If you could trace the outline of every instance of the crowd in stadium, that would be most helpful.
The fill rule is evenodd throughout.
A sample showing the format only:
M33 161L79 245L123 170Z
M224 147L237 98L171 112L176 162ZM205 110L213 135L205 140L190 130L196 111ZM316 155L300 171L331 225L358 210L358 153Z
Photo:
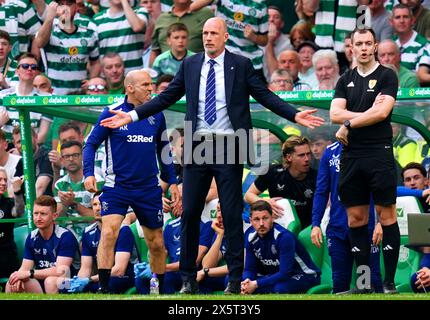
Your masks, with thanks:
M152 93L159 94L169 86L184 59L204 50L202 40L203 24L214 15L225 20L228 30L227 50L250 59L258 75L271 91L333 90L340 76L357 65L352 52L351 33L361 22L374 29L378 43L377 60L397 73L400 88L429 87L430 80L430 0L296 0L294 12L285 12L267 0L140 0L4 0L0 6L0 97L21 96L125 94L124 80L129 71L145 69L153 80ZM333 271L331 293L349 292L355 273L348 243L346 211L335 197L340 148L329 125L302 133L297 129L287 132L292 135L281 145L282 157L266 174L258 176L246 169L243 176L244 222L246 254L242 293L303 293L321 283L322 263L317 263L308 245L296 236L305 229L311 246L328 247ZM101 226L99 192L91 193L84 187L83 149L93 126L86 123L30 112L35 173L36 199L33 210L34 230L28 236L21 256L14 239L14 223L0 223L0 278L6 279L0 286L7 292L69 293L82 292L97 292L99 277L94 271ZM23 217L25 204L20 124L18 110L0 105L0 219ZM109 284L111 293L126 293L135 287L138 293L148 294L152 266L148 252L156 244L143 241L138 220L130 208L123 222L115 248L115 260ZM397 196L412 196L418 198L423 211L430 214L430 149L424 140L400 125L392 123L393 144L398 174ZM201 293L224 291L228 272L223 256L225 252L224 232L216 185L214 180L205 201L215 214L201 221L197 279ZM167 259L165 276L161 288L162 293L171 294L179 291L182 284L179 271L181 205L169 200L169 178L162 180L164 221L163 236ZM372 286L367 292L397 293L396 288L384 288L380 267L379 246L382 236L379 222L374 221L368 224L373 243L371 256ZM283 218L285 206L281 199L289 199L295 213L296 226L269 246L257 242L258 224L264 224L261 236L289 227ZM430 285L430 254L424 254L410 281L411 290L424 293ZM176 128L169 138L175 166L175 178L181 193L183 128ZM95 154L95 176L98 190L102 189L106 178L105 148L102 144ZM54 224L58 216L75 217L94 217L95 222ZM326 208L337 206L336 219L324 220ZM254 246L261 246L261 257L249 254ZM430 115L421 115L426 126L430 131ZM271 144L281 144L274 135L265 140ZM289 31L283 27L288 20L296 21Z

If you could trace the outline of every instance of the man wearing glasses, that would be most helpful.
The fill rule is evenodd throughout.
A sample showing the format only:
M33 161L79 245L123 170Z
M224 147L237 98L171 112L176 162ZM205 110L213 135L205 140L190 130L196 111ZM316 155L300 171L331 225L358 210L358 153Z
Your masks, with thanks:
M98 76L100 72L99 51L98 41L95 24L91 22L87 25L75 24L74 19L77 9L76 0L57 0L52 2L47 6L45 21L36 36L34 42L37 47L44 50L46 55L46 66L47 74L51 81L56 94L64 95L70 92L80 90L87 78L87 65L89 65L90 78Z
M8 140L12 142L12 132L14 127L19 125L19 112L14 108L9 107L6 109L3 105L2 101L5 96L29 96L46 95L39 92L34 88L33 83L34 78L41 72L38 69L38 62L35 56L29 53L25 53L18 58L17 61L18 65L16 69L16 73L19 79L18 84L14 87L0 91L0 125L5 133ZM52 122L52 118L41 114L40 113L30 112L31 126L36 129L38 136L38 144L43 143L45 140Z
M68 141L61 145L61 160L63 168L68 172L54 184L54 194L57 205L57 213L61 216L73 216L77 217L82 216L93 216L93 213L91 203L92 194L84 189L84 179L82 163L82 145L79 141ZM83 223L73 224L73 230L80 240L84 228L89 225ZM95 177L98 189L100 189L103 184L102 178L96 174Z
M106 94L108 93L106 81L103 78L97 77L89 79L86 85L88 85L85 92L88 95L97 95Z
M282 69L277 69L271 74L268 89L274 92L283 91L291 91L293 90L293 86L294 84L292 76L286 70Z

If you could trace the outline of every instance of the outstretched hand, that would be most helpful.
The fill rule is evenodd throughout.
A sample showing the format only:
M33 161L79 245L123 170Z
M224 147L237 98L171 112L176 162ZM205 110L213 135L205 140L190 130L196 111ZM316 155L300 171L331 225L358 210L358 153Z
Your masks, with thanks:
M130 115L126 112L119 110L110 110L111 113L116 114L110 118L106 118L101 121L100 124L105 127L113 129L118 128L132 122L132 119Z
M306 110L299 112L295 115L295 122L303 126L313 129L313 128L321 126L325 121L324 119L320 117L314 116L312 114L317 112L317 109L313 109L309 110Z

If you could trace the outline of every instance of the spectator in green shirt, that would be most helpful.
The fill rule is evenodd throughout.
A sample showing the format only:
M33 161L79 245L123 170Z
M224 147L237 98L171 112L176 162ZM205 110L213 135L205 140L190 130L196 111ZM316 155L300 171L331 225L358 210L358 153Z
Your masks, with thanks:
M152 40L152 50L150 60L150 67L152 65L158 55L169 50L169 46L167 44L167 30L170 25L174 23L181 22L187 26L189 33L189 44L188 48L193 52L199 52L203 51L202 32L204 23L210 18L214 16L212 11L208 8L204 8L194 12L190 12L190 6L192 2L191 0L173 0L173 6L171 11L162 13L158 18L155 24Z
M109 94L124 94L124 87L123 83L124 83L125 74L124 63L121 57L118 53L110 52L104 55L101 61L102 67L102 71L106 79Z
M0 29L0 85L0 89L5 89L11 86L12 81L14 86L19 80L15 72L16 67L17 69L17 62L9 57L10 53L12 49L11 39L9 33Z
M406 88L421 87L417 77L415 73L409 70L400 64L401 58L399 47L397 45L394 41L390 39L386 39L379 43L377 52L379 60L381 64L390 64L394 66L398 74L399 80L399 87Z
M65 216L73 216L77 217L82 216L93 216L93 212L91 206L91 202L92 194L85 189L84 184L84 180L82 164L82 144L77 141L68 141L61 145L61 161L67 173L64 177L60 178L55 184L54 191L55 200L57 201L57 214ZM83 223L73 225L73 230L79 239L84 229L88 225ZM101 189L103 182L102 178L96 174L97 187Z
M187 49L188 45L188 37L189 33L187 27L182 23L175 23L170 25L167 31L167 43L171 50L165 52L160 55L156 57L152 68L157 71L158 75L167 74L175 75L179 69L180 65L185 58L195 54Z

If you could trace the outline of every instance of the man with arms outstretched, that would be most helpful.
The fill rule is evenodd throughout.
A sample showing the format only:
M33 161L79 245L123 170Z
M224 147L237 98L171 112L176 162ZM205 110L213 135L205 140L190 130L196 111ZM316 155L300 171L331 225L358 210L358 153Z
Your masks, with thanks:
M243 205L242 196L242 176L244 159L252 158L253 147L247 138L245 143L239 143L239 134L250 136L252 127L248 96L252 95L257 101L282 117L309 127L319 126L324 119L311 115L317 110L308 110L299 112L268 90L255 71L250 60L231 53L224 47L229 36L225 22L219 18L212 18L207 20L203 28L203 40L205 52L186 58L168 88L150 102L128 113L115 111L116 116L103 120L102 125L111 128L118 128L131 122L144 119L171 106L185 94L187 99L187 111L185 117L185 136L183 198L180 269L183 281L181 293L197 293L196 275L197 269L195 262L197 258L200 217L205 203L205 199L213 177L215 177L222 209L226 241L226 259L229 271L229 281L225 294L239 294L243 265L243 250L244 246L242 214ZM199 149L203 151L205 159L194 157ZM233 161L229 162L233 153Z

